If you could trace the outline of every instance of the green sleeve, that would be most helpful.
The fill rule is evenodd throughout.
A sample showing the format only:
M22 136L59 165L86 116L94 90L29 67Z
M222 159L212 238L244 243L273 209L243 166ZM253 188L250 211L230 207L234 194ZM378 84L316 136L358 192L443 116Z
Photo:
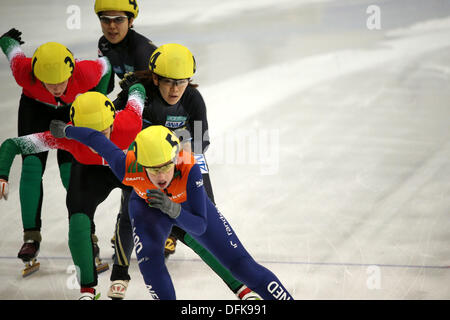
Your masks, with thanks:
M14 50L12 49L19 47L20 49L20 43L16 40L13 39L9 37L1 37L0 40L0 47L4 54L10 59L10 53Z
M4 141L0 147L0 177L2 177L8 179L11 167L14 159L16 155L21 153L20 149L17 145L13 139L8 139Z

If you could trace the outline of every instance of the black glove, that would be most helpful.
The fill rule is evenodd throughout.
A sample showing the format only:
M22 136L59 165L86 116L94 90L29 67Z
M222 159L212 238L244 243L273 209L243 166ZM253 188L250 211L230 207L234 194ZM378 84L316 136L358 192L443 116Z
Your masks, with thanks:
M138 79L137 78L133 72L129 72L125 74L123 79L119 82L120 87L128 94L128 89L134 84L139 83Z
M150 207L153 207L159 209L173 219L177 219L180 214L181 210L181 205L170 200L167 195L162 192L161 190L157 189L153 189L151 190L147 190L147 200L146 200Z
M11 29L0 37L0 38L7 37L11 38L19 42L21 46L25 42L21 40L21 37L22 33L18 30L14 28Z
M50 124L50 131L52 135L56 138L67 138L65 133L65 129L69 126L71 126L62 121L58 120L52 120Z

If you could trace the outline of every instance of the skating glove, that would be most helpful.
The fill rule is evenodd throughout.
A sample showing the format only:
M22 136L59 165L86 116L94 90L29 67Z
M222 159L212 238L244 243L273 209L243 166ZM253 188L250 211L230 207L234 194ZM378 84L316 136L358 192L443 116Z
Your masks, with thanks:
M22 33L18 30L14 28L11 29L0 37L0 38L7 37L11 38L19 42L21 46L25 42L21 40L21 37Z
M0 179L0 201L3 197L6 201L8 199L8 195L9 189L8 181L4 179Z
M127 101L129 93L129 89L135 84L140 82L137 78L133 72L129 72L124 75L123 79L119 81L119 84L122 90L123 91L120 91L117 97L116 101L119 100L125 102Z
M52 120L50 123L50 131L52 135L56 138L64 138L71 139L66 137L65 130L68 126L71 126L62 121L58 120Z
M181 210L181 205L170 200L167 195L162 192L161 190L157 189L153 189L151 190L147 190L147 200L146 200L150 207L153 207L159 209L170 217L174 219L178 218L180 214Z
M123 90L128 93L128 90L133 84L140 83L133 72L128 72L127 74L126 72L123 78L119 83L119 84L122 89Z

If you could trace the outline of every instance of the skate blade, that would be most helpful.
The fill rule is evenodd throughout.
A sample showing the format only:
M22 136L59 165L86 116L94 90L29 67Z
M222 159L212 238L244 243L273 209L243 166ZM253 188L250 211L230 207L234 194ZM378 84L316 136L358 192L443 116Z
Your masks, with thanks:
M96 261L96 266L97 274L104 272L108 270L109 270L109 265L108 263L104 263L100 261Z
M22 277L27 277L34 273L38 271L40 267L40 263L34 260L30 263L27 263L24 270L22 272Z

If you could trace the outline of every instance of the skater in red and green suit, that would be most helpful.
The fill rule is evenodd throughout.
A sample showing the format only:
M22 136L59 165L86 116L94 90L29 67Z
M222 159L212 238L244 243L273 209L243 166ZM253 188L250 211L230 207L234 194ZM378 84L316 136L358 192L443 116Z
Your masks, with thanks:
M77 95L92 90L105 93L111 76L111 68L107 57L94 60L75 60L71 51L62 44L54 42L48 42L37 48L32 57L26 57L21 48L22 41L21 32L13 28L0 37L0 47L8 59L13 76L16 82L22 89L18 112L18 137L48 130L50 121L55 119L69 122L69 108ZM22 155L22 167L20 183L20 196L22 220L24 233L24 243L17 256L25 262L34 259L39 251L41 239L41 209L43 197L43 190L42 177L45 170L48 152L39 150L35 153L31 153ZM68 151L58 150L57 157L60 175L63 185L67 189L69 184L72 156Z

